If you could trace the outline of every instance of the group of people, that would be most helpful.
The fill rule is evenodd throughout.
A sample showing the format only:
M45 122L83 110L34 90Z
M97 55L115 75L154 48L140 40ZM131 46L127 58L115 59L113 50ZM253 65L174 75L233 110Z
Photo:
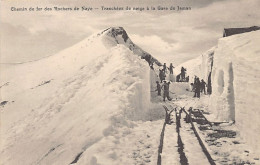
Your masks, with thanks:
M158 92L158 96L161 96L161 91L163 88L163 100L164 102L166 97L170 102L172 99L169 95L170 90L169 92L170 82L168 82L164 80L163 82L164 82L161 86L159 82L160 81L156 81L157 85L156 91Z
M186 76L186 73L187 69L183 67L181 67L181 73L180 74L176 76L176 81L179 82L189 82L189 76Z
M206 89L205 89L207 85L205 81L203 79L200 81L199 77L195 76L194 81L194 83L191 83L192 87L192 91L194 91L194 97L196 97L200 98L200 93L204 92L205 95L206 93Z
M161 90L163 90L163 101L165 101L166 97L169 101L171 100L173 99L169 96L169 91L170 81L167 82L165 79L166 77L166 75L168 72L169 69L170 74L173 74L173 69L174 67L172 63L171 62L169 67L166 66L166 63L164 63L161 70L160 68L159 71L159 76L160 82L158 81L156 81L157 85L156 91L158 92L158 96L161 96ZM162 85L159 83L163 83Z
M167 68L170 72L170 74L173 74L173 69L174 67L171 62L169 67L166 66L166 64L165 62L162 69L159 69L159 77L162 84L162 81L164 81L166 77L166 73L168 73L167 70Z
M166 97L170 102L172 99L169 95L169 93L170 81L167 82L165 79L169 69L170 74L173 74L173 69L174 67L171 62L169 67L166 66L166 64L165 62L160 70L159 68L159 76L160 82L158 81L156 81L156 90L158 94L158 96L161 96L163 89L163 101L165 101ZM200 81L199 77L195 76L194 81L192 84L191 82L192 90L194 93L194 97L196 97L200 98L200 93L202 93L206 94L206 86L207 86L206 82L202 79ZM181 69L181 73L179 75L180 79L183 80L179 82L183 82L185 80L187 82L189 82L189 76L186 77L186 68L182 67ZM150 67L153 69L154 69L152 63L149 63ZM149 61L151 60L146 59ZM160 84L163 83L162 85Z

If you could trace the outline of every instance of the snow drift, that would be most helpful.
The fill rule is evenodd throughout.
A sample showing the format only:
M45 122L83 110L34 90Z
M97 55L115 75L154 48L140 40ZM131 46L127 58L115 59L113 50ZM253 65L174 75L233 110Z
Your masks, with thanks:
M103 138L113 133L116 129L123 126L134 127L134 124L130 121L149 119L150 91L150 69L147 63L139 57L148 54L132 43L123 28L110 28L100 33L94 35L71 47L53 56L42 59L38 61L17 65L5 66L6 69L1 73L1 84L6 84L1 87L1 98L6 104L1 106L1 164L49 164L65 164L76 163L78 159L85 151ZM95 153L89 153L85 155L90 156ZM82 162L82 164L89 164L89 162Z

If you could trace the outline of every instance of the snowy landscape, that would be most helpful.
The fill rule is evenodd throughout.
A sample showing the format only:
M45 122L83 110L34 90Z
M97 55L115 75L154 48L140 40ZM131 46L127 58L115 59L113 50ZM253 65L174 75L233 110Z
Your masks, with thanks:
M196 58L184 62L175 67L172 74L166 70L166 81L170 83L170 100L163 101L163 97L157 95L156 86L156 81L160 82L158 70L163 68L162 64L170 65L171 61L160 61L152 54L144 50L132 41L123 27L110 27L91 36L72 46L65 49L54 55L37 60L18 64L1 64L1 134L0 165L29 165L33 164L46 165L52 164L63 165L91 165L156 164L169 165L188 164L192 165L217 164L260 164L260 142L259 138L260 132L259 112L260 102L260 69L260 30L220 38L215 46ZM201 93L200 98L194 97L191 84L196 76L203 80L213 88L211 94ZM189 76L189 82L176 82L176 76L180 74L182 67L186 68L186 76ZM148 62L153 63L153 67L149 66Z

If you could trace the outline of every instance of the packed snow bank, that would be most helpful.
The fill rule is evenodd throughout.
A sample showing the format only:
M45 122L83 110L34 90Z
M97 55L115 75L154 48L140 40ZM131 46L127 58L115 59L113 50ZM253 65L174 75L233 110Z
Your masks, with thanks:
M260 133L260 124L259 119L260 113L259 109L260 105L260 89L259 85L260 79L260 50L259 46L260 42L260 31L252 32L219 39L217 50L215 50L212 77L212 90L213 92L210 101L210 108L217 116L217 120L228 121L235 121L242 135L255 150L259 152L260 142L258 136Z
M136 55L124 44L113 44L113 37L109 37L108 33L111 32L111 28L97 35L95 35L53 56L34 62L9 66L6 70L2 72L1 84L8 84L1 87L2 100L7 101L5 105L1 107L1 164L37 164L66 164L75 163L80 156L92 146L92 147L104 138L116 132L117 128L126 127L131 128L135 127L134 121L151 119L149 111L150 101L150 69L146 62ZM102 148L106 147L106 142ZM88 154L96 154L94 153L88 152ZM110 159L117 159L113 157Z

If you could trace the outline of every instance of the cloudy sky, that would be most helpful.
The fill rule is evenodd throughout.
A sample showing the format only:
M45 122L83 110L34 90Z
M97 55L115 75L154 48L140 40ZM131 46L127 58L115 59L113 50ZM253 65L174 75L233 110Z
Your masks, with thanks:
M162 61L171 60L174 64L178 64L201 54L213 46L217 44L217 39L222 37L223 29L231 27L246 27L256 25L260 25L260 0L151 0L54 0L47 0L41 1L31 0L29 1L1 0L1 63L19 62L30 61L54 54L78 42L92 34L112 26L122 26L126 30L132 41ZM167 7L174 6L189 6L192 10L179 12L175 11L144 11L140 12L134 11L106 11L96 10L91 12L83 11L76 12L54 11L15 12L10 10L11 7L34 7L38 6L43 8L48 7L79 7L83 6L90 7L97 7L106 6L111 7L115 6L124 7L127 5L132 7L163 6Z

